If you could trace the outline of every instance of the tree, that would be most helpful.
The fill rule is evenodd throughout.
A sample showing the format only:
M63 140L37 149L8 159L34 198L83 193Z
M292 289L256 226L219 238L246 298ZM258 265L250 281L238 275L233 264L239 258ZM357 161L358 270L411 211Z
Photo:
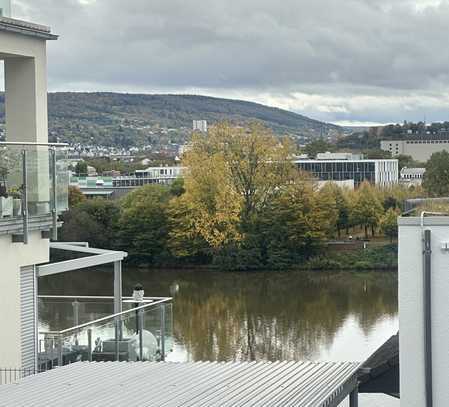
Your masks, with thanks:
M422 165L421 164L417 162L409 155L404 155L402 154L395 157L398 161L399 172L400 171L405 167L410 168L416 167L420 165Z
M278 269L295 264L314 254L316 250L335 228L337 213L335 202L332 195L326 191L319 194L314 193L311 181L298 177L278 193L263 210L258 218L257 234L259 241L261 263L270 268Z
M392 243L394 238L396 238L398 234L398 226L397 221L398 213L391 207L382 217L380 221L380 226L382 233L386 236L390 238L390 242Z
M61 229L61 241L84 241L88 242L94 247L109 249L113 249L117 247L116 230L117 223L119 216L119 207L116 201L112 201L101 199L87 200L78 204L62 215L63 225Z
M167 247L167 243L169 230L168 219L168 203L171 197L169 189L163 186L154 184L150 184L135 190L124 197L121 203L121 209L118 227L119 246L128 252L135 260L142 261L151 264L159 264L161 260L166 259L168 254Z
M344 190L334 183L327 183L321 190L320 192L322 196L327 192L331 195L332 199L335 204L336 213L335 228L339 239L341 236L341 230L349 228L350 224L350 212L351 210L349 201Z
M179 177L175 179L170 186L170 193L175 196L180 196L185 193L184 183L184 179L181 177Z
M304 151L311 159L316 157L318 153L332 152L336 150L336 146L322 139L318 139L306 145L304 149Z
M69 186L68 192L68 196L69 208L76 206L81 203L87 200L85 196L78 187L73 186Z
M436 197L449 196L449 152L444 150L433 154L426 165L426 171L423 180L423 187L429 195Z
M88 173L88 164L84 161L80 161L76 164L75 168L75 172L77 176L86 176Z
M364 226L365 232L365 238L368 238L368 227L371 227L372 234L374 237L375 228L378 224L383 212L383 207L374 189L370 184L365 182L358 188L356 195L356 200L353 207L352 214L354 223Z
M213 248L241 240L243 235L249 231L252 222L258 211L263 210L276 190L290 179L296 169L289 159L294 146L286 140L279 141L271 131L258 124L251 124L248 129L232 127L225 122L211 128L208 134L196 133L192 140L192 149L185 154L184 165L190 169L185 177L185 199L196 208L196 227Z

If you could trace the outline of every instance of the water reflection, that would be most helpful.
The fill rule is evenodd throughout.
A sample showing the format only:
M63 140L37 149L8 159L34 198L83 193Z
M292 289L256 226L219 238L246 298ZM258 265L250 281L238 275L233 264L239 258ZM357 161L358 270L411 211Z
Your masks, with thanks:
M361 360L397 329L397 276L393 273L253 273L249 274L196 271L149 271L124 269L124 295L130 295L136 282L142 282L147 293L154 296L174 296L174 336L177 345L171 359L182 360L298 360L341 359ZM40 294L79 295L111 295L113 286L112 273L94 270L44 278L40 283ZM50 309L41 315L41 322L51 326L60 326L71 320L73 313L67 306L56 313Z

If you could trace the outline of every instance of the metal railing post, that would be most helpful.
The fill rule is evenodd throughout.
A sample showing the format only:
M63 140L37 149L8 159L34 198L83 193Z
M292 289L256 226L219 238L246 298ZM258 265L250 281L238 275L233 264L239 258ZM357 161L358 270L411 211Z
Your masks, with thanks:
M22 149L22 208L23 230L23 243L28 245L28 226L29 222L28 203L28 187L27 164L27 151Z
M166 316L165 309L165 304L161 304L160 308L161 314L160 319L161 317L161 322L160 331L161 341L160 345L161 349L161 361L165 361L165 320Z
M88 358L89 362L92 362L92 329L89 328L87 331L88 343Z
M139 310L138 313L138 320L139 340L139 359L142 363L143 359L143 325L144 327L143 318L143 310Z
M121 261L115 261L114 264L114 313L117 314L122 312L122 265ZM121 341L123 337L123 331L122 327L121 318L118 327L118 337ZM117 330L117 324L116 327Z
M120 328L120 319L118 316L115 320L115 345L116 361L120 361L120 350L119 346Z
M50 149L51 162L52 180L52 197L51 202L52 224L52 240L56 242L58 238L57 221L58 216L57 215L57 162L56 151L54 147Z
M59 336L58 339L58 367L62 367L63 365L63 340L62 336Z

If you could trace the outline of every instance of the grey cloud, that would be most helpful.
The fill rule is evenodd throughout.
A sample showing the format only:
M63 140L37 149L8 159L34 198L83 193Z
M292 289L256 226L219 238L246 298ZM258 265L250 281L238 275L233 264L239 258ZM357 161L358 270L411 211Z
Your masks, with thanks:
M407 116L421 116L422 109L432 111L438 117L447 114L445 100L438 104L438 92L449 90L449 53L447 49L447 22L449 18L449 1L371 0L141 0L42 0L16 0L15 16L50 25L62 38L49 47L49 82L52 89L114 89L138 91L178 91L195 90L220 95L232 94L236 91L260 101L267 95L276 103L313 116L329 120L349 120L390 121L401 120ZM317 95L316 106L305 106L295 93ZM432 93L432 101L422 106L411 95ZM359 95L371 96L372 101L362 108L355 103ZM332 96L337 104L326 111L319 101L324 103ZM390 95L395 102L386 109L378 103ZM401 107L401 100L411 102L413 106Z

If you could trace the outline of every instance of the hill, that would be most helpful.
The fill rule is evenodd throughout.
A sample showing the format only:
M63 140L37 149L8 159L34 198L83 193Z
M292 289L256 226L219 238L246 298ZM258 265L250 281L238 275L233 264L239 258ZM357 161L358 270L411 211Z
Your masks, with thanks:
M124 145L183 143L188 136L194 119L206 119L209 124L226 119L236 124L244 124L250 121L257 120L272 128L274 132L281 135L288 134L299 138L304 137L316 138L322 134L337 133L340 129L336 126L320 122L292 112L251 102L192 95L154 95L107 93L49 93L49 125L51 138L67 142L92 143L106 145ZM4 107L0 105L0 113Z

